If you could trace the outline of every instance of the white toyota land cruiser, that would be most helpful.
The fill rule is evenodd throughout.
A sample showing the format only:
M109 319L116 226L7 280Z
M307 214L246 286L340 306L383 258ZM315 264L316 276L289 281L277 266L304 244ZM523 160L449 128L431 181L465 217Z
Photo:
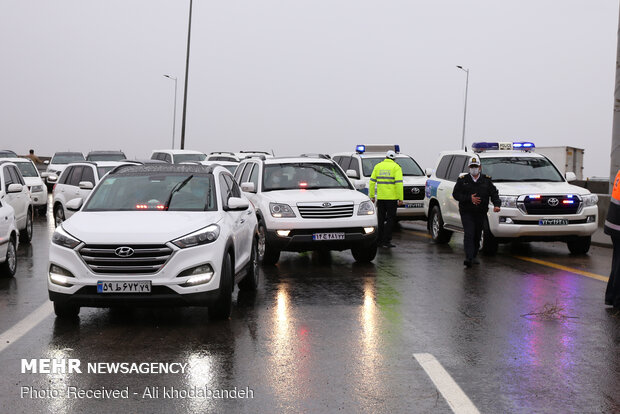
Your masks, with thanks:
M242 161L235 172L235 177L248 197L255 206L259 223L259 254L265 264L276 264L282 251L344 250L351 249L355 261L370 262L376 257L376 232L377 220L374 206L368 197L355 189L339 166L327 157L301 157L284 158L251 158Z
M490 207L483 232L482 251L487 254L493 254L497 251L498 243L514 241L565 241L572 254L586 254L590 248L591 236L597 229L598 197L583 188L568 183L576 178L573 172L567 172L565 178L546 156L533 152L535 147L532 142L481 142L472 144L472 148L480 158L483 173L491 177L499 192L502 205L500 213L494 213ZM469 160L475 153L462 151L442 152L435 168L430 174L426 184L425 210L428 216L428 229L433 240L438 243L448 243L454 230L462 232L458 203L452 196L453 188L458 177L467 171Z
M48 291L58 317L76 317L81 306L91 307L185 305L208 306L210 318L225 319L230 315L234 282L243 290L255 290L258 282L257 225L255 211L241 192L230 173L222 167L167 165L151 166L122 166L106 175L85 201L80 198L69 201L66 207L81 210L57 227L53 235L49 255Z

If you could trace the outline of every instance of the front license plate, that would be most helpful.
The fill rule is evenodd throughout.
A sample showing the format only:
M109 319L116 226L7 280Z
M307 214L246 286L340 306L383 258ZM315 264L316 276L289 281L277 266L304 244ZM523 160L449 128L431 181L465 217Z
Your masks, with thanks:
M567 225L569 224L567 219L543 219L539 220L539 225L543 226L546 225Z
M151 281L97 281L97 293L151 293Z
M345 238L345 233L317 233L313 234L313 240L317 241L330 240L344 240Z
M423 208L424 204L422 203L408 203L403 206L406 208Z

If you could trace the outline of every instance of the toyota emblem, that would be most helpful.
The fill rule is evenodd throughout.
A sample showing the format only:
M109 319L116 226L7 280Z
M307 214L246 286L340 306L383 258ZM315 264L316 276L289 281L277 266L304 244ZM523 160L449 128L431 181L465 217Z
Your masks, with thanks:
M328 202L326 202L322 204L322 207L327 208L332 206L332 204Z
M559 200L556 198L551 198L549 199L548 200L548 205L552 206L553 207L557 206L559 204Z
M420 189L418 187L414 187L411 189L411 193L414 194L418 194L420 193Z
M123 247L119 247L115 250L115 254L120 257L124 258L132 256L134 253L134 249L130 247L124 246Z

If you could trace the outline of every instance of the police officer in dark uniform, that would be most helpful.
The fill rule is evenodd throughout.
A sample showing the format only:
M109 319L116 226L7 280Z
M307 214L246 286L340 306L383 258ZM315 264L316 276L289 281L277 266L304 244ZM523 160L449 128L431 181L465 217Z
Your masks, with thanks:
M459 203L459 210L464 231L464 240L465 254L466 258L463 264L468 268L475 264L479 263L476 258L480 245L481 236L485 220L487 216L489 200L494 204L494 212L499 212L501 204L498 192L491 179L491 178L481 173L481 166L479 156L473 156L470 161L469 166L469 173L458 178L453 191L453 196Z
M620 171L617 172L614 183L610 204L604 226L604 232L611 236L613 246L612 267L605 294L605 304L620 310Z

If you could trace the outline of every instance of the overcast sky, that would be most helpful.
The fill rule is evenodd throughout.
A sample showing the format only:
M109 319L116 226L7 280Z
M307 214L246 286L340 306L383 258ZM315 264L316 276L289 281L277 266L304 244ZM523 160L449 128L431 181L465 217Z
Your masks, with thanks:
M618 0L233 0L194 0L187 112L186 148L204 151L252 149L274 150L277 155L352 150L357 143L398 143L424 167L433 167L439 151L459 148L462 130L465 76L455 65L471 68L466 141L528 139L540 146L568 145L586 148L585 175L608 176L618 24ZM49 155L59 150L123 149L129 157L148 158L152 149L171 147L174 93L174 83L162 74L178 76L177 148L179 144L189 0L0 0L0 146L24 154L31 146L38 154Z

